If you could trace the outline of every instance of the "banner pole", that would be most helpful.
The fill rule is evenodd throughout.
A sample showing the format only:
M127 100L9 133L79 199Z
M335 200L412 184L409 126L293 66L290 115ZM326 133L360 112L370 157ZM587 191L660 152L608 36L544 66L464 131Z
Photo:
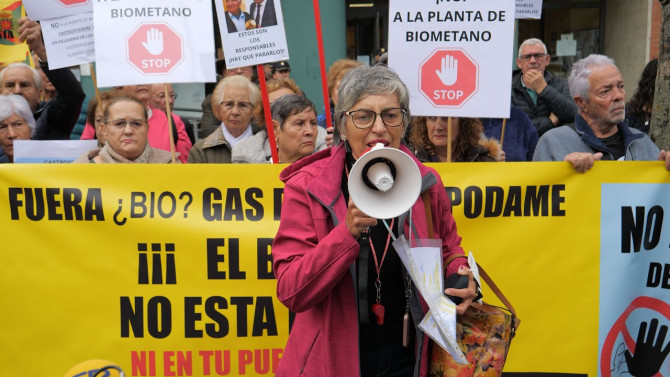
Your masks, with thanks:
M326 124L326 128L333 127L332 116L330 109L330 99L328 91L327 74L323 41L319 2L318 0L313 0L314 15L315 21L315 28L317 40L322 86Z
M172 163L176 163L175 148L175 136L173 132L173 125L171 113L170 102L169 92L167 83L164 83L164 91L166 102L166 112L168 120L168 126L170 143L170 147Z
M451 162L452 148L452 141L451 143L452 137L452 117L450 116L446 119L448 119L447 124L447 158L446 162Z
M272 163L274 164L279 163L278 152L273 126L272 116L270 106L267 89L263 64L257 64L257 70L259 81L262 97L263 107L265 116L266 126L272 157Z

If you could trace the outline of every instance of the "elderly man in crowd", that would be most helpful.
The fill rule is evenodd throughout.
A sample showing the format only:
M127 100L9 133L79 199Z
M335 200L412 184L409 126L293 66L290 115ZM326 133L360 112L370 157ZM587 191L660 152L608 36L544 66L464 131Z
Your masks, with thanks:
M22 18L19 22L19 41L26 41L30 49L37 55L41 69L54 86L57 93L56 97L48 101L40 101L40 93L43 83L39 73L31 67L23 63L13 63L0 72L1 93L21 95L27 100L35 120L35 127L32 133L32 139L41 140L51 140L68 139L71 131L78 119L85 96L80 84L69 69L63 68L51 70L48 65L45 47L42 41L41 28L39 24L27 18ZM1 153L0 160L6 160Z
M176 123L180 121L184 123L185 130L192 145L195 144L195 140L194 127L187 118L182 118L178 115L174 113L174 105L177 95L174 90L173 85L168 83L167 85L168 89L168 97L165 96L165 91L164 84L151 84L151 96L149 100L149 106L161 110L167 114L167 106L168 102L171 110L171 115Z
M575 116L574 130L571 126L563 126L549 131L541 137L535 150L533 161L569 161L578 172L584 172L590 169L596 160L664 160L666 168L670 168L670 154L660 150L645 133L633 128L629 128L625 119L625 90L622 75L612 59L606 56L594 54L576 62L573 66L569 79L570 91L579 110L579 114Z
M545 45L541 40L533 38L525 41L519 46L517 64L520 69L513 73L511 98L513 106L520 108L528 115L540 136L549 130L560 125L572 122L577 111L576 107L571 97L566 81L549 73L546 68L550 61L550 56Z

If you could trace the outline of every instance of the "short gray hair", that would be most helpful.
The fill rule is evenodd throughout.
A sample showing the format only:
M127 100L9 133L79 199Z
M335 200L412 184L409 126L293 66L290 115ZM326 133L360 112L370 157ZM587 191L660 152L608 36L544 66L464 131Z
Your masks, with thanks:
M35 120L27 100L23 96L11 94L0 95L0 121L3 121L13 115L21 116L31 129L31 135L34 134L35 128Z
M541 45L545 54L548 52L546 46L543 41L537 38L530 38L522 42L518 49L518 55L519 59L521 57L523 48L527 46L537 45Z
M6 73L9 69L14 68L20 68L29 69L32 73L34 84L38 90L42 89L42 85L43 85L41 77L38 71L30 66L22 62L16 62L11 64L10 64L0 71L0 82L4 87L4 82Z
M261 94L259 88L252 82L244 76L240 75L232 75L224 78L218 82L212 94L212 98L211 103L213 112L216 118L220 120L219 107L224 95L225 89L229 87L248 88L250 92L249 102L253 104L256 108L260 104Z
M608 56L596 54L592 54L584 58L579 60L574 63L570 74L568 78L569 89L572 97L580 97L588 102L590 87L589 78L592 72L592 68L606 65L610 65L618 69L615 64L614 60Z
M400 107L406 110L406 114L404 128L406 131L408 119L410 119L409 106L409 92L406 86L399 77L394 70L384 65L376 65L374 66L360 66L352 69L345 74L341 81L338 96L338 102L335 108L335 120L340 132L344 135L347 133L344 127L346 120L346 112L359 101L371 95L397 95Z
M295 94L285 95L275 100L271 106L272 119L277 121L280 128L282 128L284 121L291 116L302 112L308 109L313 111L316 116L316 109L313 103L308 99L303 96Z

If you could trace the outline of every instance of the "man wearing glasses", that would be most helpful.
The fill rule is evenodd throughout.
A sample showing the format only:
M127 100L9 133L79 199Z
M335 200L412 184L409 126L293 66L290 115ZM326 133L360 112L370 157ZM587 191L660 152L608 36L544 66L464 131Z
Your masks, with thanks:
M537 130L539 136L551 129L560 125L573 122L577 112L577 108L570 94L566 79L555 77L545 70L550 61L550 56L544 43L540 39L533 38L525 41L520 45L516 62L520 69L514 72L512 80L512 91L511 95L512 105L522 109L530 118Z

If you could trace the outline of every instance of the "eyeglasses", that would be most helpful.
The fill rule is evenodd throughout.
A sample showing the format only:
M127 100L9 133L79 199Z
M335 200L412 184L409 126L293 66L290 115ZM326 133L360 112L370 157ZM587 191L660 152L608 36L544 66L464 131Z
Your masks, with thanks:
M548 54L542 53L534 53L532 54L525 54L520 56L519 58L522 60L530 60L531 58L535 58L535 60L538 60L545 57Z
M117 119L113 120L109 120L104 123L109 124L118 129L125 129L130 124L131 128L136 130L146 125L146 121L145 121L141 119L131 119L127 120L123 119Z
M236 106L238 107L240 111L244 112L251 111L254 107L255 106L251 103L242 101L241 102L229 101L225 101L221 102L221 104L224 109L228 111L232 110Z
M12 123L6 123L4 122L0 123L0 134L4 134L8 132L10 127L11 128L15 130L15 131L21 129L26 126L28 126L26 122L22 120L18 120Z
M350 116L355 127L361 129L366 129L370 127L375 123L377 115L380 115L384 125L388 127L397 127L403 125L405 117L406 110L402 108L389 108L391 109L386 109L379 113L367 109L363 109L345 112L345 114Z

